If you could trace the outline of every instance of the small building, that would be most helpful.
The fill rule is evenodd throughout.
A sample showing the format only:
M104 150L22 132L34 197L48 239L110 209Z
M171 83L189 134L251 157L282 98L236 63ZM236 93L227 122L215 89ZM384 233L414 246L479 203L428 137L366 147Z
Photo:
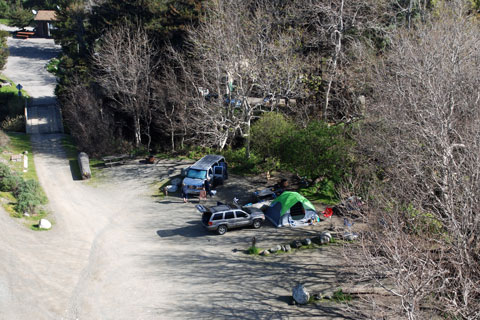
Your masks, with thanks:
M37 25L36 30L36 36L39 37L51 37L51 31L54 27L53 23L57 20L56 18L56 14L54 10L39 10L36 15L34 19Z

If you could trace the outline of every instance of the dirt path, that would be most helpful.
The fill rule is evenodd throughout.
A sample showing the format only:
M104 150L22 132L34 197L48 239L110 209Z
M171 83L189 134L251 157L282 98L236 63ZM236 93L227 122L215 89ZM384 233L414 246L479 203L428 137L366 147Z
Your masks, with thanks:
M50 201L51 218L56 222L53 229L47 232L37 232L29 230L2 211L0 215L0 319L225 319L309 319L314 317L328 319L345 318L338 305L325 303L320 306L294 307L287 304L292 288L299 281L316 290L337 286L339 282L337 276L338 250L328 247L321 249L271 257L251 257L240 252L248 247L252 237L256 235L260 247L267 247L314 230L263 228L259 230L246 229L229 232L223 237L206 232L200 224L200 218L192 203L185 204L177 197L153 198L151 183L180 170L186 164L179 161L164 161L155 166L141 165L137 162L103 170L105 183L94 187L82 181L73 181L68 161L61 147L61 134L38 134L32 136L36 167L40 181ZM228 183L239 192L245 192L247 187L233 177ZM42 65L41 58L25 60L25 64ZM46 84L44 95L40 89L40 96L48 96L50 84Z

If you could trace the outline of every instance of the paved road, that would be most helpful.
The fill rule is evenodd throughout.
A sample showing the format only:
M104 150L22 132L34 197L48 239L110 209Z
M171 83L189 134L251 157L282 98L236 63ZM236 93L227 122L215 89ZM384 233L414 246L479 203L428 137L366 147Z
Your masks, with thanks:
M60 49L51 39L20 39L8 38L7 43L9 47L10 54L5 69L3 73L17 84L21 84L28 93L33 99L27 110L27 133L54 133L63 132L63 128L60 113L56 103L54 92L56 84L56 77L46 71L45 66L50 59L58 56Z

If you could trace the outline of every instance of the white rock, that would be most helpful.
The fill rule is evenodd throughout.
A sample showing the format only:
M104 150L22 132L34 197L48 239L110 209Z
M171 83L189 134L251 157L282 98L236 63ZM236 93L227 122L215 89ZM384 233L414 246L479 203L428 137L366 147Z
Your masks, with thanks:
M51 222L46 219L41 219L39 222L39 228L42 229L50 229L52 227Z
M353 241L357 239L358 239L358 234L350 232L345 232L343 236L344 238L344 240L349 241Z
M331 234L327 232L322 232L320 236L320 240L321 244L325 244L330 242L332 238Z
M310 296L309 292L306 289L302 284L297 284L293 289L292 291L292 295L295 301L299 304L300 304L304 305L308 303Z

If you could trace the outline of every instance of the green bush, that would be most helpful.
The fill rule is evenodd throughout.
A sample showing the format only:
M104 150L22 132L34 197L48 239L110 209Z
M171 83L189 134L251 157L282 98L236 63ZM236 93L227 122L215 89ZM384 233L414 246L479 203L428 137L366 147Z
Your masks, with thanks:
M11 192L15 193L18 189L20 186L22 182L22 178L17 175L13 173L8 176L2 178L0 184L0 190L4 192Z
M294 124L279 113L269 112L271 113L267 113L252 125L251 132L252 149L258 156L263 157L264 160L268 158L278 158L280 155L283 141L295 128Z
M261 249L255 246L252 246L247 249L248 254L257 255L261 252Z
M349 153L352 142L345 136L345 130L343 126L329 126L325 123L320 121L315 121L303 129L297 129L284 139L282 143L281 161L290 170L313 180L319 177L326 178L335 183L341 180L350 165Z
M33 13L29 10L18 7L11 11L9 17L12 26L20 28L24 28L30 25L34 18Z
M9 3L5 0L0 0L0 18L8 18L10 11L10 7Z
M0 191L5 192L15 192L18 188L21 183L22 179L16 173L11 171L11 170L7 165L0 163Z
M7 43L8 32L1 30L0 31L0 69L1 71L4 67L6 63L9 53Z
M245 156L246 152L245 147L235 150L231 149L227 149L222 152L222 154L225 158L228 164L230 171L234 173L241 174L257 174L262 172L263 166L262 168L263 161L253 153L251 153L251 157L247 159Z
M58 71L58 66L60 62L61 61L57 58L53 58L47 63L46 68L46 70L50 73L57 75Z
M320 201L325 204L335 205L339 201L334 182L326 178L320 182L308 187L300 189L299 192L308 199L312 201Z
M6 165L0 163L0 191L5 192L11 192L16 199L15 211L19 213L28 212L35 213L37 207L42 204L45 204L47 200L37 181L33 180L24 180L14 172Z
M38 182L34 180L26 180L21 183L15 194L17 201L15 208L16 212L28 212L35 213L38 206L46 203L46 198L42 191Z

